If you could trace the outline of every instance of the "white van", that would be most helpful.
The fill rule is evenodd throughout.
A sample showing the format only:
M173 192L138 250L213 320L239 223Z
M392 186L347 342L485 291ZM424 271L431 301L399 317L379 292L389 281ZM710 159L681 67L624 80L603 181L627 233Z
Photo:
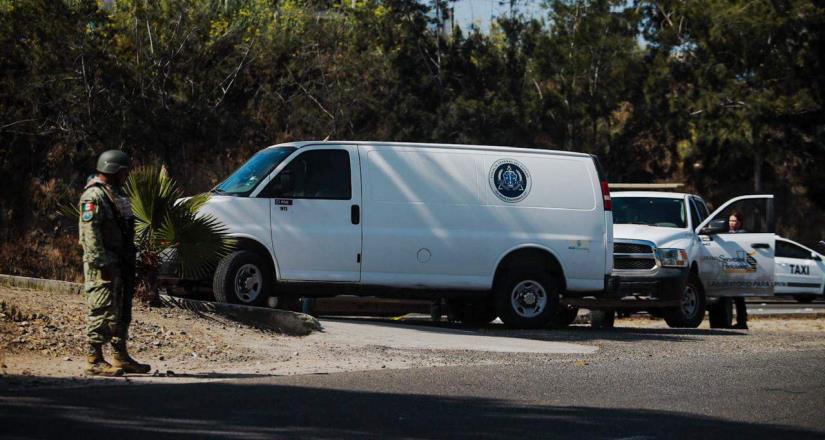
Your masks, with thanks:
M217 300L253 305L263 303L269 295L314 297L346 294L448 300L452 313L467 323L487 323L498 317L507 325L517 327L540 327L560 318L559 300L562 295L592 295L604 291L612 282L612 219L608 189L595 156L570 152L486 146L323 141L282 144L263 149L217 187L203 211L223 222L238 241L238 250L224 258L213 276L213 290Z

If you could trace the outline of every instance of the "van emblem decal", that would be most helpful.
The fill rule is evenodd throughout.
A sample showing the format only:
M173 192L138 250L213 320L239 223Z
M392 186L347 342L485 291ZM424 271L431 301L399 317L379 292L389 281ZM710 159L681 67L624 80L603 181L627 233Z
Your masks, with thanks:
M509 159L500 159L493 164L490 171L489 180L491 188L498 198L506 202L517 202L522 200L527 197L531 188L531 181L529 172L523 164L515 160Z

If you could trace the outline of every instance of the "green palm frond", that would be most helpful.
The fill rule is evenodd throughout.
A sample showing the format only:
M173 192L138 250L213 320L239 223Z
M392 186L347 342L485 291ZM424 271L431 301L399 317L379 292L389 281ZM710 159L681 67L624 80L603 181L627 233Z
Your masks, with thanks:
M200 209L208 202L211 194L205 193L181 200L183 192L164 167L158 166L138 167L131 172L125 190L130 199L136 220L136 245L141 252L159 253L167 249L175 249L181 269L181 276L190 279L196 279L208 276L223 256L231 252L235 242L228 237L226 228L214 217L199 214Z

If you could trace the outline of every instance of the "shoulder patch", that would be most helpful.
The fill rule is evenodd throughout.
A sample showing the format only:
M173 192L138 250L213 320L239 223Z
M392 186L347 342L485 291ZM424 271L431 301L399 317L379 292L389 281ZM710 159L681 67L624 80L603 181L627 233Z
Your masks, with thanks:
M94 202L89 201L81 203L81 220L85 222L91 221L94 217L98 210L98 205Z

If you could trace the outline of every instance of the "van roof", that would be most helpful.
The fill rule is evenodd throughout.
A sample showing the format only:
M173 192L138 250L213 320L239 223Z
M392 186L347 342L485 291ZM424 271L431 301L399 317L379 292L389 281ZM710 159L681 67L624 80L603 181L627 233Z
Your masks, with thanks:
M342 141L329 140L325 141L308 141L292 142L274 145L266 148L289 146L297 148L302 148L310 146L327 144L344 145L366 145L378 147L387 147L391 146L404 147L426 147L448 149L459 149L522 153L528 152L532 153L558 155L578 157L591 157L590 154L578 152L529 148L506 146L473 145L463 144L446 144L424 143L396 142L354 141Z
M664 198L682 199L689 194L671 192L649 191L611 191L611 197L641 197Z

